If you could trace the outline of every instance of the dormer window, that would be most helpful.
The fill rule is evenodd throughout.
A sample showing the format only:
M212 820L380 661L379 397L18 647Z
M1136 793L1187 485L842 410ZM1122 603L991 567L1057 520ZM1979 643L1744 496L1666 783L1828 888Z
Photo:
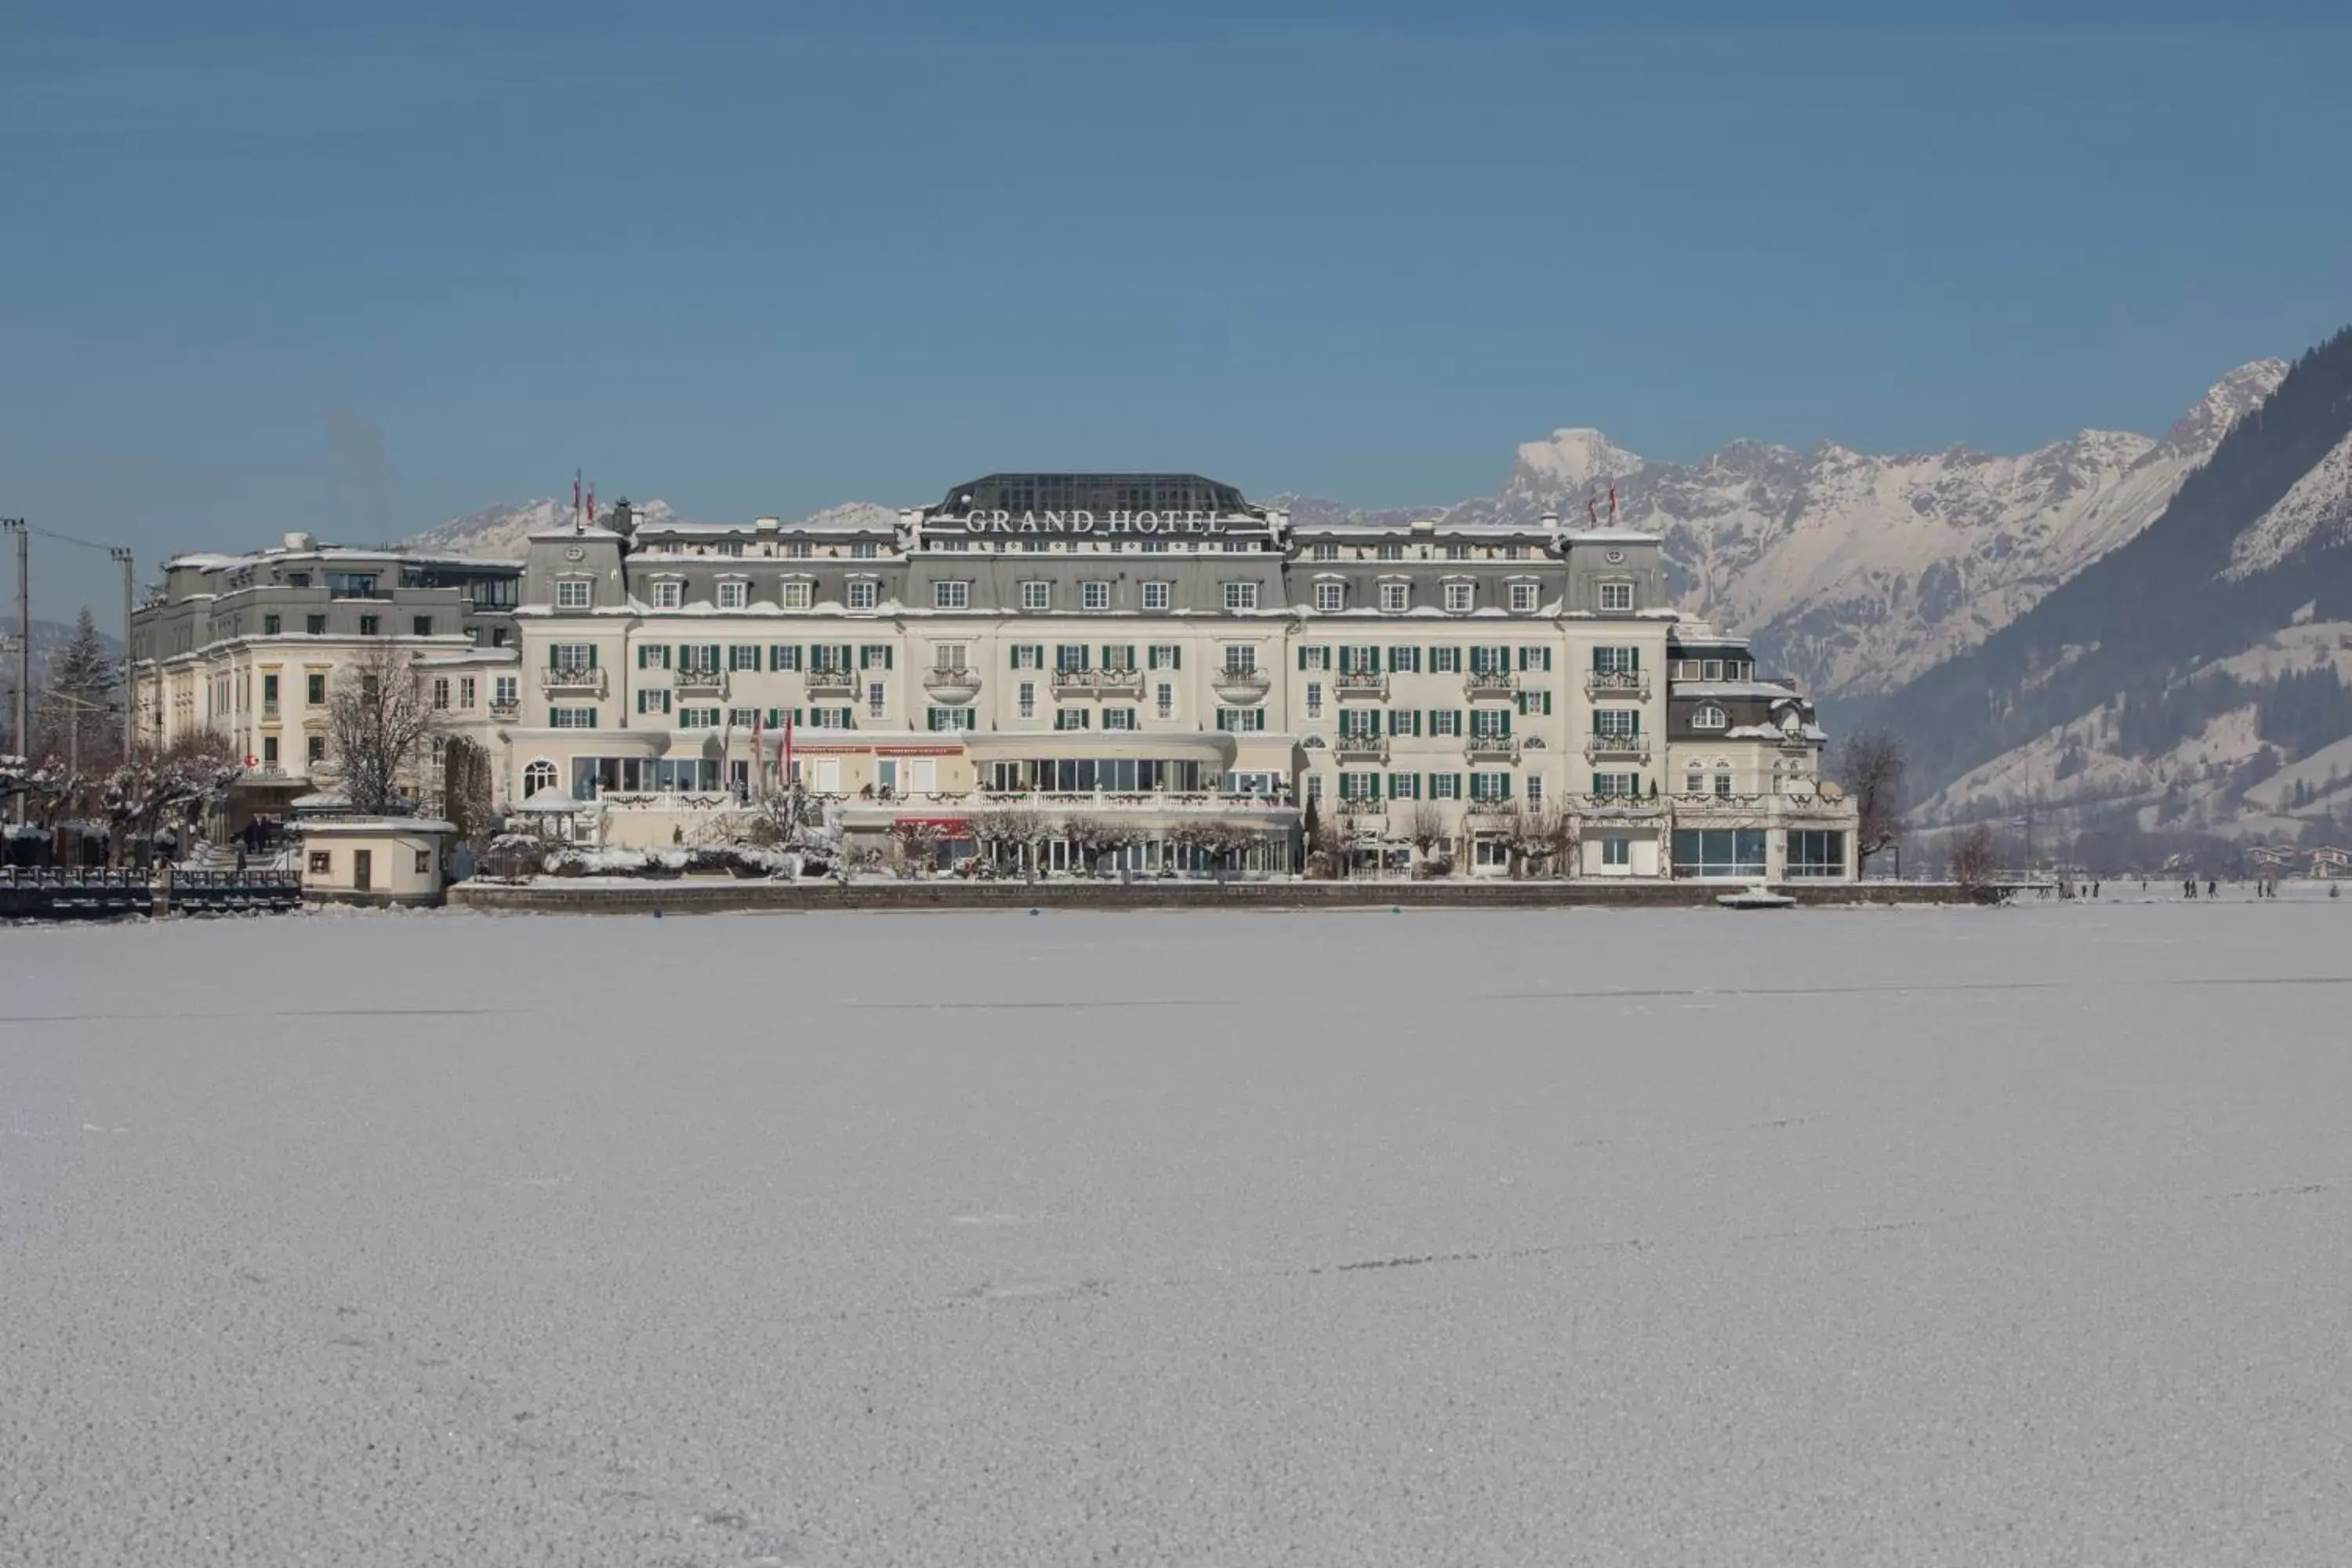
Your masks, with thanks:
M1400 561L1403 559L1403 548L1401 543L1384 542L1377 546L1376 558L1381 561Z
M1345 586L1343 581L1332 579L1317 582L1314 587L1314 607L1319 613L1338 613L1345 607Z
M1603 613L1630 613L1633 607L1633 584L1629 581L1610 581L1598 584L1599 610Z
M879 547L877 542L869 541L859 541L853 543L850 552L853 559L874 559L878 557Z
M782 542L782 552L786 558L798 559L807 559L812 557L812 544L806 540L792 540Z
M745 607L748 602L748 582L739 579L721 581L718 586L718 606L723 609L740 609Z
M716 552L719 556L739 558L744 554L742 541L732 539L719 542L716 548Z
M1695 709L1691 717L1691 723L1694 729L1705 731L1721 731L1727 728L1728 721L1726 710L1718 704L1712 702L1703 702Z
M1336 542L1319 542L1312 545L1310 552L1310 558L1315 561L1337 561L1339 557L1339 549Z
M682 606L683 580L673 578L656 579L652 584L654 607L661 609L675 609Z

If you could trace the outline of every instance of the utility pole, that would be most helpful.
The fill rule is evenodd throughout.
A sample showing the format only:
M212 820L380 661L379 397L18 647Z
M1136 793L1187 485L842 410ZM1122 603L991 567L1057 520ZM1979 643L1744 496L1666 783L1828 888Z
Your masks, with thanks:
M121 759L126 765L131 759L134 733L132 626L134 579L132 552L124 547L109 547L109 557L121 565L122 572L122 621L121 699L123 706L121 731Z
M29 756L28 726L28 700L30 675L29 571L29 532L25 519L0 519L0 529L15 536L17 593L17 644L18 664L14 719L14 742L16 752ZM22 819L21 797L18 818Z

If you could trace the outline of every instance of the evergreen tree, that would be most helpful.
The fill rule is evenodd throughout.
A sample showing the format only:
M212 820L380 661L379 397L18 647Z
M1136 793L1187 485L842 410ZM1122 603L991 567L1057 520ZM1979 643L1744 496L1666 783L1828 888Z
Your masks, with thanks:
M45 753L58 759L78 752L84 768L113 761L120 727L112 706L120 684L118 661L97 629L90 610L85 605L79 614L73 638L48 659L39 700L39 713L35 728L37 747Z

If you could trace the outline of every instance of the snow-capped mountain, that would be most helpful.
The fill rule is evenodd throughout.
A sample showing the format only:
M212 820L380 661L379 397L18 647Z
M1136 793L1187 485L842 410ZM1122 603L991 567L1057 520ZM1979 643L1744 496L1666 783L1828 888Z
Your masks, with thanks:
M496 506L465 515L412 537L404 542L414 548L496 558L520 558L530 533L569 527L575 518L570 500L551 496L523 502ZM642 521L676 521L668 505L657 500L632 505Z
M1433 514L1453 523L1528 522L1552 511L1577 524L1615 482L1620 525L1661 532L1676 596L1691 608L1752 635L1761 656L1829 697L1885 690L1979 641L2149 523L2232 426L2273 391L2288 368L2282 360L2260 360L2225 374L2159 439L2134 433L2091 431L2021 456L1992 456L1958 447L1930 453L1873 457L1831 443L1805 451L1753 441L1738 441L1690 465L1646 460L1591 428L1567 428L1522 447L1499 493L1430 510L1354 510L1299 497L1289 500L1300 519L1399 522Z

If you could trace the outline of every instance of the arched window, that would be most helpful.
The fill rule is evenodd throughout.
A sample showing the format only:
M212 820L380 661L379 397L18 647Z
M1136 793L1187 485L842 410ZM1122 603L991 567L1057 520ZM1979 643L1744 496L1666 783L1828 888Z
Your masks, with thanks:
M1727 728L1727 716L1725 709L1715 702L1703 702L1695 709L1691 721L1693 727L1699 730L1718 731Z
M558 782L558 772L555 764L551 761L541 759L532 762L526 767L523 776L524 794L526 799L541 791L555 787Z

